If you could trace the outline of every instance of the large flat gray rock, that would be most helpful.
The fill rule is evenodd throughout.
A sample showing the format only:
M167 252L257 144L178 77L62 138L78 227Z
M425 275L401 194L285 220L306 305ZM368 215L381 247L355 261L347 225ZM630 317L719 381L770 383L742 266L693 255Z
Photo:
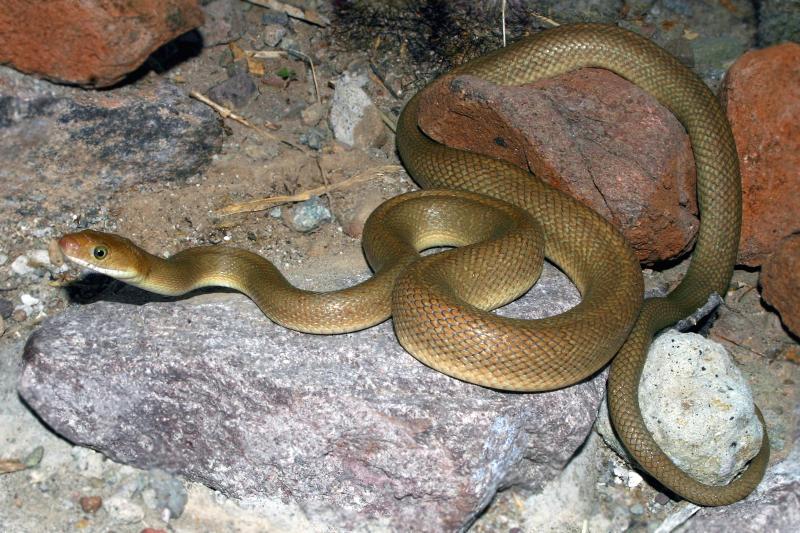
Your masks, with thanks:
M398 345L389 323L359 333L334 336L303 335L274 325L245 297L234 294L217 294L167 302L155 301L142 305L108 301L73 307L46 322L27 342L19 388L20 395L53 429L71 441L97 449L113 459L145 468L161 468L200 481L229 495L248 498L274 494L298 503L310 518L344 529L381 526L395 530L433 531L456 530L468 525L501 485L519 482L538 489L561 469L590 432L604 388L604 375L564 390L542 394L504 393L460 382L423 366ZM557 303L544 306L531 294L510 309L516 317L558 312L578 302L576 290L550 271L533 292Z

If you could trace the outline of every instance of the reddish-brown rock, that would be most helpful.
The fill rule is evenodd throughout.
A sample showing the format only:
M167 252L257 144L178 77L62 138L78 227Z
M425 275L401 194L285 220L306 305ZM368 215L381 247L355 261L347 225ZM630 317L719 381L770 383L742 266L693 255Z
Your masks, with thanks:
M100 87L112 85L140 66L154 50L181 34L203 24L203 14L196 0L135 0L123 2L112 0L84 0L79 2L64 0L37 1L23 0L4 0L0 12L0 64L9 64L18 70L61 82Z
M778 311L785 326L796 335L800 335L800 234L796 234L783 239L779 244L775 252L764 262L760 279L763 299Z
M675 257L687 249L697 228L694 160L685 130L673 115L644 91L608 71L597 69L583 69L562 76L519 87L499 87L470 76L458 76L438 85L421 104L421 128L434 138L448 145L499 157L526 169L586 203L622 230L642 261L651 262Z
M739 58L729 70L723 83L722 94L738 149L743 182L743 225L738 262L751 266L760 265L776 248L783 238L800 230L800 45L792 42L749 52Z

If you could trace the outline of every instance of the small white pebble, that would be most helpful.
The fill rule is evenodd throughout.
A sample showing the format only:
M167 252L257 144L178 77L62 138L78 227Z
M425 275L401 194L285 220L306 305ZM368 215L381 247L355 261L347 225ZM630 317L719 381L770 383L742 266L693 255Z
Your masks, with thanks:
M29 260L29 264L36 266L50 266L51 263L48 251L43 249L38 249L32 251L27 254Z
M7 261L8 260L8 256L4 254L0 253L0 265L4 265Z
M12 262L11 266L11 270L15 273L19 275L26 275L34 272L34 269L29 266L29 261L27 257L23 255L18 257Z
M26 293L22 293L24 294L21 294L20 299L23 305L28 306L32 306L37 304L40 303L40 300Z
M634 471L629 471L626 484L628 488L632 488L636 487L642 483L643 479L641 475Z

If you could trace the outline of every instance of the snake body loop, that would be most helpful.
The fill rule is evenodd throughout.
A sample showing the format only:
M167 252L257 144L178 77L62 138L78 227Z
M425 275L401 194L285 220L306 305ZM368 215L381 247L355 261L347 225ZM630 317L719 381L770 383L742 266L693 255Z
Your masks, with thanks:
M653 334L701 308L713 292L725 295L736 257L741 217L741 195L737 156L730 129L715 97L698 78L662 49L636 34L611 26L583 24L551 29L468 63L433 83L447 83L452 74L471 74L499 84L520 84L589 66L609 69L647 90L675 114L689 132L695 156L701 223L691 264L683 280L667 297L642 301L643 284L638 262L622 235L594 211L509 163L444 146L426 137L418 128L419 103L426 88L407 102L397 124L397 148L407 169L422 187L463 191L428 191L391 199L372 214L364 231L364 250L376 275L365 283L334 293L314 293L293 288L270 262L247 251L207 246L185 250L166 260L146 253L122 237L90 231L64 236L59 244L67 257L80 264L161 294L179 294L200 286L218 285L236 288L251 297L271 319L290 328L317 333L332 333L362 329L393 316L398 340L419 360L451 376L490 387L523 391L547 390L571 385L593 374L614 358L608 384L609 407L613 423L625 447L640 465L669 490L699 505L726 505L747 496L762 479L770 453L765 429L760 452L741 476L725 486L704 485L683 472L664 454L643 423L638 401L639 379ZM581 291L582 303L562 315L534 321L498 317L488 311L522 294L538 274L541 252L563 269ZM465 247L418 261L417 251L436 244Z

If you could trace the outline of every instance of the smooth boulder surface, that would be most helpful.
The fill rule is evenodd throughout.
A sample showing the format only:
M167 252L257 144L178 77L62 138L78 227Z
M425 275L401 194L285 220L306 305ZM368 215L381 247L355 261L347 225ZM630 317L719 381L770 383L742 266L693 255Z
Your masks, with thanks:
M52 428L71 441L97 449L117 461L175 472L237 497L279 496L299 504L312 520L341 528L382 526L397 530L435 531L463 529L490 500L499 486L520 482L537 489L559 472L589 433L604 389L604 375L561 391L539 394L505 393L463 383L425 367L398 346L389 322L359 333L333 336L312 336L289 331L273 324L245 297L233 294L211 295L165 302L157 297L143 306L127 303L142 297L126 290L111 297L119 301L72 307L47 322L28 340L19 387L21 396ZM565 278L551 270L524 299L506 308L519 317L558 313L578 302L578 294Z

